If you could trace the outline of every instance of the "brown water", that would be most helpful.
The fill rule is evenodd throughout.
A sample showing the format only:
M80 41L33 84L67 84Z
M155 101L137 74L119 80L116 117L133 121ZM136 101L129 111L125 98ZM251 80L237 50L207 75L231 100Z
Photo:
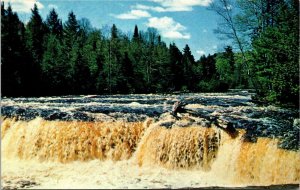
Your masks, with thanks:
M166 122L173 119L167 116L163 121L156 121L149 119L143 122L127 122L123 121L107 122L55 121L47 121L41 118L28 121L15 120L10 118L4 119L1 125L1 139L2 143L1 154L3 168L1 172L5 187L19 187L20 180L35 181L36 185L22 187L51 188L164 188L222 186L239 186L258 185L262 186L276 184L298 184L300 180L300 156L299 151L290 151L277 148L278 139L258 138L256 143L245 142L243 138L244 130L238 130L238 135L234 138L219 128L213 127L208 128L197 125L189 125L185 127L175 126L168 128L161 126L162 122ZM188 123L184 118L179 123Z

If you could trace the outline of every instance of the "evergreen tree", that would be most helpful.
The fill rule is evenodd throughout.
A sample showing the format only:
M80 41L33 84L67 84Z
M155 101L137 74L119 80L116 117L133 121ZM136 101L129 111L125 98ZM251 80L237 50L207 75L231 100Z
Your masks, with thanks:
M64 94L65 90L65 85L64 87L65 80L63 72L66 71L63 56L64 58L63 49L62 38L63 32L62 21L58 18L58 14L56 12L53 8L49 13L46 20L46 26L48 30L47 38L44 38L44 49L43 58L41 66L42 75L43 91L46 95L57 95Z
M63 59L64 68L63 73L64 71L65 88L63 89L62 90L64 94L71 94L75 92L78 87L75 82L75 65L78 64L78 59L81 58L79 54L79 50L80 46L79 41L79 26L76 17L76 15L71 11L68 15L68 20L64 23L63 32L63 51L65 55Z
M52 9L47 17L46 21L46 25L48 28L50 33L59 36L57 37L61 37L63 30L62 23L61 19L58 18L58 14L56 13L55 9Z
M37 66L39 65L42 59L43 49L43 43L46 30L45 25L43 22L38 10L37 5L35 4L33 9L30 11L32 11L32 15L26 27L27 46L32 53L32 55Z
M195 63L194 57L193 56L188 45L186 44L185 48L183 50L182 67L183 65L183 77L184 85L183 90L193 90L193 85L195 81L193 69L193 67Z
M171 43L169 47L170 60L171 68L171 80L173 84L171 86L172 89L177 91L180 90L183 85L184 84L182 78L183 80L182 62L182 54L180 50L178 48L175 43Z
M7 11L4 6L4 1L1 4L1 47L2 51L1 62L2 64L1 69L2 95L7 96L17 96L23 94L25 89L26 81L24 77L26 77L26 72L28 69L26 66L28 57L26 57L26 51L24 39L24 27L23 23L19 20L18 15L12 11L10 4L8 6Z
M123 77L121 61L122 57L120 50L121 50L121 46L120 42L121 38L119 38L118 34L118 30L115 24L114 23L111 29L111 37L108 42L108 53L106 56L105 61L103 67L104 76L106 80L106 89L108 93L115 93L120 92L120 85L121 87Z
M30 82L31 89L28 89L29 93L30 91L32 95L39 95L41 92L41 79L40 81L41 75L41 65L43 57L44 49L43 44L44 46L44 38L46 34L46 28L40 15L36 4L35 4L33 9L31 10L32 12L31 18L26 26L26 43L27 49L31 54L32 60L31 65L28 65L28 72L31 73L27 75L27 80L29 84Z
M85 94L91 90L91 83L89 83L91 80L91 75L88 63L84 58L83 52L82 52L80 48L77 48L77 53L76 51L77 56L75 61L74 70L74 82L75 86L74 91L75 94ZM90 55L90 52L89 53Z
M153 80L152 84L154 90L155 88L155 92L168 92L172 90L175 90L171 87L172 83L172 71L171 69L172 65L170 61L170 56L169 51L165 44L161 43L160 43L155 47L154 52L154 61L155 65L154 66L155 68L153 72ZM157 36L158 40L161 37Z
M66 90L65 82L65 73L67 70L63 57L65 56L63 50L62 44L55 34L50 34L47 38L45 47L45 51L43 55L42 68L42 80L44 85L44 89L45 95L60 95L65 94Z
M106 47L105 46L105 42L103 41L101 32L97 30L90 32L89 34L86 42L83 48L83 58L87 65L89 69L90 77L91 78L85 80L85 85L87 85L90 90L88 90L92 93L103 93L104 83L103 70L104 58L107 51Z
M220 77L218 73L217 72L216 62L217 60L217 54L210 55L210 54L206 57L205 55L201 56L199 62L201 66L202 75L201 78L200 82L197 85L197 89L202 92L220 92L228 90L228 84L223 81L220 80ZM227 65L228 67L226 68L229 68L228 63Z
M135 25L133 37L133 41L138 41L139 39L139 33L137 25Z
M143 47L142 49L143 44L141 40L140 32L138 32L138 40L134 40L135 38L133 40L129 48L129 56L131 59L133 67L133 82L132 86L135 92L142 93L144 88L144 84L145 84L143 80L143 69L142 69L144 65L142 61L143 51Z
M118 30L115 24L114 23L111 29L111 37L112 41L113 39L117 39L118 37Z
M64 25L64 31L63 29L64 39L65 45L67 52L70 52L74 44L77 43L77 39L79 30L79 26L75 15L72 11L68 14L68 19Z
M121 70L123 77L121 79L120 92L125 93L133 93L134 91L133 87L134 79L133 67L131 59L129 57L128 51L127 53L126 51L122 60L121 65L122 66Z

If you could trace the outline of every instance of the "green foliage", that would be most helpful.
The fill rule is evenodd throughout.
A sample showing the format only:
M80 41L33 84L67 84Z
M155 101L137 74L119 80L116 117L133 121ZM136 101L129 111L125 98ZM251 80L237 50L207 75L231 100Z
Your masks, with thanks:
M43 56L43 60L41 66L43 79L43 83L48 87L45 89L47 92L47 94L55 94L55 92L58 92L64 89L64 85L63 81L65 80L65 76L64 73L66 73L66 69L62 59L64 55L62 50L62 46L55 34L50 34L47 38L45 49L45 52Z
M182 85L184 84L183 79L182 81L183 76L182 65L182 56L183 56L181 52L177 47L175 43L171 44L170 44L169 48L170 62L171 69L170 73L170 77L171 83L169 87L170 88L176 91L180 90Z
M295 0L253 0L251 1L237 0L238 11L234 12L234 6L230 0L217 0L212 3L211 8L224 20L219 25L219 34L228 37L233 41L233 45L241 51L235 54L235 62L234 67L231 66L233 73L229 71L229 59L225 57L225 53L217 56L217 69L220 79L226 83L231 87L252 87L256 89L257 94L256 98L271 103L299 106L299 1ZM231 9L226 9L227 5L231 5Z
M54 34L60 37L62 34L63 29L62 25L62 21L58 18L58 14L56 13L55 9L52 9L47 17L46 21L46 25L49 31L49 33Z
M31 96L99 93L149 93L153 92L160 93L182 90L187 91L197 91L197 85L201 78L203 70L201 64L196 63L187 44L182 53L173 42L168 48L155 28L148 28L146 32L139 31L137 26L134 27L134 34L131 40L113 25L109 37L104 37L100 31L92 28L87 19L77 20L74 13L70 12L67 20L63 25L54 8L50 11L44 23L35 4L32 15L25 29L16 14L12 12L11 7L5 8L2 3L2 24L2 46L5 54L2 58L3 66L3 95L8 96L31 95ZM25 94L24 89L29 90L30 94Z
M84 18L78 21L74 13L70 11L67 21L63 24L56 11L52 8L44 23L36 5L32 10L32 15L25 27L9 5L5 10L3 1L1 5L2 90L3 96L29 96L75 94L132 93L161 93L177 91L194 92L213 92L225 91L229 88L256 88L260 99L275 103L299 104L299 84L299 41L298 36L299 24L299 1L289 1L277 0L258 3L261 1L238 2L242 11L235 17L231 14L231 27L238 42L241 52L234 53L231 46L225 47L224 51L213 55L201 56L199 60L195 60L188 45L184 46L182 53L174 43L167 45L163 42L160 35L156 29L150 28L145 31L139 31L138 27L134 26L132 39L125 35L113 24L109 34L103 35L102 31L92 28L89 20ZM244 30L248 37L241 37L240 29ZM252 6L260 5L259 9L253 9ZM259 18L252 14L259 14ZM248 25L241 21L247 21ZM222 9L218 9L222 14Z
M133 41L139 41L139 33L137 25L135 25L133 37Z
M229 45L225 48L225 52L218 54L216 58L216 68L217 72L219 75L219 79L224 83L228 84L229 87L234 87L234 72L235 66L234 68L235 63L234 58L234 52L233 54L232 49Z
M188 90L194 90L194 73L193 68L195 64L195 61L190 49L188 45L187 44L183 50L182 64L183 74L183 79L184 84L186 84Z
M299 102L299 46L299 40L298 35L299 29L297 12L298 14L298 8L294 6L293 1L282 2L284 1L279 1L276 5L278 13L272 17L272 24L265 28L253 41L253 45L252 60L254 64L253 69L256 77L260 84L260 98L275 103L293 104L298 106Z
M19 19L16 13L14 13L10 5L5 9L3 1L1 7L1 48L2 52L1 61L1 79L2 83L1 88L3 93L11 96L17 94L21 94L26 95L32 91L32 87L30 87L31 79L35 76L31 71L33 67L32 61L30 53L26 49L25 33L25 29L23 23ZM27 92L24 90L28 90Z
M212 78L212 79L205 81L206 80L201 81L198 83L198 87L199 91L204 92L224 92L228 90L228 84L219 80L215 77Z
M45 24L44 24L40 15L36 4L35 4L33 9L30 11L32 11L32 15L27 25L26 26L26 35L27 41L26 39L27 44L27 48L32 52L32 55L34 60L37 65L39 64L42 58L43 52L43 42L46 30Z

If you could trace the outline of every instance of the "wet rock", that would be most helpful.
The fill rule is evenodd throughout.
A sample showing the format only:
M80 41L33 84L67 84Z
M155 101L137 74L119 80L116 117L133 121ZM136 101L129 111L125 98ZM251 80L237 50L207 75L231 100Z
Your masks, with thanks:
M77 112L73 114L72 118L73 120L86 121L94 121L94 118L90 117L86 114L81 112Z
M299 150L300 134L299 128L293 126L292 128L288 130L283 134L279 143L279 147L282 148L291 150L295 150L295 151Z
M242 137L241 138L241 139L243 142L247 142L256 143L257 142L257 138L254 134L253 136L253 131L251 130L247 130L245 134L244 133Z
M18 189L31 188L40 184L31 179L22 179L16 178L18 179L8 180L3 180L2 189L10 190L11 189Z
M37 183L33 181L23 180L20 181L16 183L18 184L20 188L32 187L37 185Z
M199 124L203 127L211 127L211 122L207 121L203 121Z
M53 112L55 113L50 113L46 115L42 115L43 118L47 120L66 120L70 119L70 117L67 113L61 112Z
M236 92L228 93L184 93L168 95L144 94L140 95L101 95L79 96L46 97L34 98L2 98L1 112L2 118L9 117L14 117L21 120L31 120L40 117L47 120L55 120L70 121L74 120L87 121L113 121L120 120L130 122L139 121L143 121L147 118L154 118L159 121L161 121L161 125L167 127L179 126L184 127L193 125L194 126L210 127L213 125L218 125L224 129L230 128L229 132L235 132L231 129L243 129L247 131L245 139L254 142L257 137L281 138L281 147L295 149L299 140L297 134L300 125L299 116L299 110L295 109L280 108L273 106L258 106L251 102L251 94ZM183 100L187 104L188 113L179 113L181 118L177 119L169 114L173 104L179 100Z
M171 128L175 122L173 121L168 121L164 122L161 122L160 125L161 126L168 128Z

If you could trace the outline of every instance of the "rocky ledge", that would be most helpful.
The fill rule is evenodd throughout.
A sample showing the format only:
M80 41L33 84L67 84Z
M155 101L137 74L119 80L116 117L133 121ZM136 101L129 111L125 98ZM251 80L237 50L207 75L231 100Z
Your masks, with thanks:
M273 106L261 106L254 104L251 100L251 94L247 93L205 93L201 94L158 95L157 95L156 94L144 95L124 95L100 96L96 95L92 96L74 96L52 97L30 98L2 98L1 113L2 119L9 118L14 118L22 120L31 120L37 117L41 117L46 120L81 121L114 121L121 120L126 122L143 121L149 117L153 118L158 121L164 121L166 116L171 113L174 103L180 100L185 102L185 108L189 113L178 113L190 118L187 123L181 122L182 127L189 125L197 125L207 127L214 125L224 128L232 132L236 129L246 129L244 140L255 143L258 137L280 138L279 147L294 150L299 150L299 133L300 129L299 124L299 110L295 109L280 108ZM166 127L171 127L175 123L169 122L162 124ZM180 120L180 117L173 119Z

